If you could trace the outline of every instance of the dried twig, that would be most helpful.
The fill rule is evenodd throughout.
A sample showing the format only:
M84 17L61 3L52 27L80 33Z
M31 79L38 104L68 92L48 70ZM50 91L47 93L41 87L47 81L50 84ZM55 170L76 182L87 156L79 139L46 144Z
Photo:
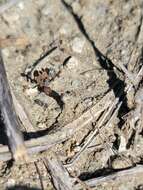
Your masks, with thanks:
M37 172L38 173L41 186L41 190L44 190L43 180L42 179L38 165L35 161L34 164Z
M130 81L134 84L134 74L129 71L128 70L121 62L118 62L119 65L122 70L126 75Z
M116 180L117 181L121 181L119 180L126 178L127 180L127 177L132 177L133 179L133 176L138 175L139 175L143 174L143 165L139 165L133 168L130 168L120 171L114 173L106 176L99 177L85 181L84 181L88 186L93 187L94 187L100 184L106 183L106 184ZM79 185L77 185L76 187L78 190L79 186Z
M113 114L112 115L109 120L104 127L104 128L108 128L114 121L114 120L117 115L120 108L122 104L122 102L120 102L117 106L117 107ZM107 141L106 146L108 146L113 154L117 154L117 150L115 149L114 149ZM106 136L104 135L102 133L100 129L99 132L99 133L101 137L101 133L103 138L104 136L104 140L103 143L106 139Z
M103 97L101 101L94 106L89 110L82 115L82 116L70 123L60 130L52 134L45 135L45 136L30 140L25 142L28 152L29 153L31 154L40 152L48 149L56 145L57 144L62 142L68 139L78 131L80 130L88 124L93 121L93 119L91 115L91 111L92 109L92 114L94 114L94 118L96 118L97 119L104 110L108 107L112 100L109 100L110 97L113 96L113 92L111 91L104 97ZM11 156L6 146L2 146L0 149L0 160L6 161L7 160L11 159ZM106 102L102 109L97 108ZM17 112L20 114L19 117L23 119L23 115L21 116L21 113ZM26 121L22 119L22 122ZM28 119L27 117L26 119ZM97 111L98 110L100 111Z
M137 89L137 85L138 86L140 82L143 77L143 65L135 78L135 86Z
M137 8L137 9L139 12L138 19L139 17L139 22L136 28L136 32L133 45L133 50L132 48L131 54L128 61L127 66L128 66L128 70L133 71L135 67L138 62L138 58L139 58L141 54L142 56L142 32L143 22L143 18L142 7L140 6L138 1L134 0L134 3ZM138 48L140 45L140 49Z
M76 189L72 186L74 186L74 182L75 180L71 178L69 174L55 154L52 154L52 157L48 157L43 160L46 167L51 176L52 180L52 182L56 190L71 190Z
M95 130L94 131L90 136L87 141L83 146L79 152L72 158L68 164L65 165L70 166L71 166L71 163L72 165L74 161L75 161L80 157L81 153L83 153L95 137L98 133L99 135L99 130L104 124L109 116L110 114L111 116L111 114L115 108L119 100L119 98L116 98L115 100L110 106L107 112L106 111L105 109L105 114L103 114L103 115L96 126Z
M26 131L28 132L31 131L29 132L33 131L36 132L36 131L30 121L25 111L24 110L24 109L19 102L12 91L11 89L13 99L17 114L18 114L19 118L21 121ZM43 181L41 176L39 167L37 162L35 161L34 160L34 165L39 176L39 178L41 186L41 190L44 190L44 186ZM31 153L30 151L29 155ZM39 147L42 148L44 147Z
M12 98L9 87L5 69L4 66L4 64L2 58L1 51L0 54L0 104L1 114L3 121L4 126L6 130L6 133L8 138L10 150L11 150L13 158L16 160L21 159L26 159L27 157L26 149L24 143L21 132L20 133L18 118L17 118L13 104Z
M13 101L16 111L17 114L24 127L27 132L28 132L31 131L29 132L35 131L35 129L31 123L24 109L21 105L18 100L14 94L12 89L11 88L11 92L13 100Z

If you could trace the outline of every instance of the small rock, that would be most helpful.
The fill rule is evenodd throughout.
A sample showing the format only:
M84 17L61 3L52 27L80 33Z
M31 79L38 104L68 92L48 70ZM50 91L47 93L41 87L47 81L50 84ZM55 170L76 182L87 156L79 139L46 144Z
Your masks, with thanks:
M43 14L41 15L47 16L48 15L52 15L53 9L52 3L51 5L47 3L46 7L45 5L41 12Z
M73 80L71 84L74 89L79 88L81 86L81 82L78 80Z
M30 89L26 89L25 92L28 96L34 96L38 95L38 91L37 88L28 88Z
M41 129L45 129L46 128L46 124L44 123L39 123L37 127Z
M11 179L8 179L7 183L7 187L11 187L15 185L16 183L14 179L10 178Z
M114 159L112 161L111 165L113 169L123 169L131 167L133 164L132 160L130 158L123 156L119 156Z
M74 149L75 152L79 152L81 150L81 146L76 146Z
M85 97L84 102L86 105L86 106L90 107L88 106L92 106L93 102L92 103L92 98L90 97L87 98L86 99Z
M83 50L85 43L85 39L77 37L73 39L72 44L72 50L77 53L81 53Z
M68 102L68 100L70 100L72 96L71 97L70 91L69 93L65 93L63 96L63 100L64 102Z
M79 3L79 2L76 1L72 3L72 7L74 12L77 13L79 13L81 9L81 7Z
M76 57L72 57L68 62L67 65L68 69L76 69L78 67L79 63Z
M2 49L2 53L3 57L9 57L9 53L10 54L8 49L7 48L3 48L5 49Z
M50 79L54 78L56 76L56 72L54 68L49 68L49 73Z

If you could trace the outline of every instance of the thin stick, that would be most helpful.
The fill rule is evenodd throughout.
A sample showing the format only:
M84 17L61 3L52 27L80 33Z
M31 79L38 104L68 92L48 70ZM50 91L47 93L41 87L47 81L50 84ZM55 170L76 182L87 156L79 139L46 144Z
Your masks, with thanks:
M120 181L120 180L125 178L126 180L128 177L132 177L133 179L133 176L138 175L139 175L143 174L143 165L138 165L133 168L129 168L122 171L119 171L109 175L105 176L103 176L92 179L85 181L84 181L88 186L93 187L94 187L100 184L107 183L105 184L110 183L114 181L115 184L115 181ZM76 187L78 190L79 186L79 185L77 185Z
M52 157L48 157L44 159L43 160L46 167L51 176L52 180L52 182L56 190L72 190L76 188L73 187L75 179L73 182L73 180L70 176L68 172L64 167L62 163L58 158L57 156L53 154Z
M135 87L137 88L140 82L143 77L143 66L142 66L135 78L134 81ZM126 89L127 93L129 93L133 86L133 84L131 84L127 86L127 91Z
M13 104L12 98L9 87L5 69L1 53L0 51L0 103L1 115L3 119L3 123L6 130L6 133L8 138L10 150L11 150L13 158L16 160L26 159L28 157L27 154L23 139L22 134L19 128L19 124L18 120Z
M117 106L117 107L113 114L109 120L104 127L104 128L108 128L114 120L117 115L118 112L122 104L122 102L120 102ZM107 142L107 146L109 146L109 147L112 152L112 153L117 154L118 153L116 149L112 149L114 148ZM106 141L106 136L103 134L102 134L100 129L99 128L99 133L100 135L101 133L104 138ZM103 139L102 137L102 140L104 143Z
M95 118L98 118L103 111L109 107L110 103L113 100L110 100L110 97L114 97L113 92L111 91L99 101L99 103L94 106L89 110L82 115L82 116L70 123L61 130L52 135L46 135L43 137L42 137L35 139L30 140L26 142L26 145L30 154L38 153L38 152L46 150L53 146L66 140L69 138L79 130L80 130L85 126L91 122L93 121L93 119L91 115L91 111ZM6 161L12 158L6 146L2 146L0 149L0 160ZM140 76L143 71L143 67L142 67L139 72L136 78L135 79L138 83L141 77L142 76ZM99 109L98 107L99 105L104 103L105 101L106 103L105 105L101 110L97 111ZM128 92L132 86L132 84L129 84L127 88L127 94Z
M35 129L31 123L24 109L21 105L18 100L14 94L12 89L11 88L11 92L13 100L13 101L16 111L17 114L19 118L27 132L28 132L31 131L29 132L35 131Z
M126 70L126 67L120 62L118 62L119 65L122 70L127 76L130 81L134 84L134 76L132 72L131 74L130 70L129 72L127 68Z
M103 100L108 100L111 95L112 97L113 93L111 90L106 96L102 98L102 100L86 112L80 117L67 125L59 131L55 132L57 133L51 134L45 135L45 136L30 140L25 142L27 149L28 153L30 154L34 154L48 149L55 146L55 145L67 140L68 139L78 131L80 130L92 121L93 119L90 113L92 109L92 113L94 114L94 118L96 118L97 119L103 111L108 108L111 101L111 100L106 102L106 103L103 108L98 111L97 110L99 105L105 101ZM11 156L8 150L7 146L2 146L0 149L0 160L6 161L7 160L11 159Z
M44 190L44 187L42 179L38 165L35 161L34 164L37 172L38 173L41 186L41 190Z
M143 65L135 78L135 86L137 87L138 86L140 82L143 77Z
M103 116L97 125L95 130L94 131L90 136L87 141L83 146L79 152L74 156L68 164L65 165L70 166L71 166L71 164L78 159L79 159L80 155L82 154L89 145L92 141L95 136L99 133L99 128L102 127L102 126L105 122L107 118L111 113L117 104L119 100L119 98L116 98L112 105L110 106L108 111Z

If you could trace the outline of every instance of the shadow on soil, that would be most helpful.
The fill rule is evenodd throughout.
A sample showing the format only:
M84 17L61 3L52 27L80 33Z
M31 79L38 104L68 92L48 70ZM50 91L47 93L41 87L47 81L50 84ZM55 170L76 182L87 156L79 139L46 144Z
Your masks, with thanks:
M115 66L119 72L123 72L115 65L114 65L110 59L104 55L102 53L96 46L94 41L90 38L90 36L86 30L86 29L82 21L82 18L80 17L75 13L74 12L72 6L68 4L65 0L61 0L62 3L67 10L71 15L75 21L80 31L90 44L94 51L96 59L100 66L105 70L106 70L109 78L107 82L110 90L112 89L115 95L115 97L119 98L119 102L122 101L123 101L122 105L119 111L119 115L118 115L121 119L121 116L128 112L127 100L126 96L125 87L126 85L124 81L120 80L114 70ZM116 81L117 85L114 85Z
M23 186L18 186L20 185L16 186L6 188L6 190L41 190L41 189L33 187L29 188L31 187Z
M1 116L1 112L0 115L0 144L4 145L8 145L8 141L5 131L3 121Z
M122 171L124 171L124 169L117 169L115 170L111 168L104 168L97 170L94 172L85 172L83 173L79 176L80 180L84 180L83 181L91 179L96 178L104 177L112 175L115 173ZM132 167L128 167L128 169L134 167L133 165Z

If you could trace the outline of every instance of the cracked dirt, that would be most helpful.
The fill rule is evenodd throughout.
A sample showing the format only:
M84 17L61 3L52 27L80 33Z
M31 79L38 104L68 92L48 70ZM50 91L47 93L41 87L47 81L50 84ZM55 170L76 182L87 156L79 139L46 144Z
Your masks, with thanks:
M86 111L97 103L112 89L115 97L119 97L119 90L124 89L120 99L124 99L120 114L120 118L128 113L130 109L129 101L125 96L126 86L130 80L121 71L120 62L130 71L134 71L136 75L142 63L142 58L143 30L142 17L143 4L142 0L122 0L118 1L108 0L66 0L32 0L26 1L22 0L0 15L0 44L10 85L16 97L28 115L33 127L28 129L21 127L22 132L34 133L38 131L37 135L52 133L59 130L79 117ZM104 174L104 168L120 169L133 166L135 164L141 162L143 150L142 145L142 129L135 145L130 145L127 152L121 150L122 134L129 140L133 134L132 129L126 128L121 130L119 126L122 122L118 118L114 125L103 129L101 134L95 138L91 145L71 167L70 170L83 180ZM0 165L0 179L1 189L5 189L15 185L24 185L28 187L35 187L41 189L41 185L35 164L31 163L27 165L17 166L2 162ZM76 133L68 140L56 146L54 150L65 164L77 153L94 129L93 123L86 126ZM33 71L48 68L56 77L52 80L48 81L47 84L61 99L64 104L62 109L58 100L38 90L37 84L30 80L34 78ZM113 181L109 184L101 184L94 188L99 190L106 189L116 189L129 190L142 189L142 175L136 175L132 180L131 176L120 181ZM43 183L44 189L54 189L50 181L49 175L40 161L37 161ZM110 150L115 149L116 155ZM98 107L99 111L103 105Z

